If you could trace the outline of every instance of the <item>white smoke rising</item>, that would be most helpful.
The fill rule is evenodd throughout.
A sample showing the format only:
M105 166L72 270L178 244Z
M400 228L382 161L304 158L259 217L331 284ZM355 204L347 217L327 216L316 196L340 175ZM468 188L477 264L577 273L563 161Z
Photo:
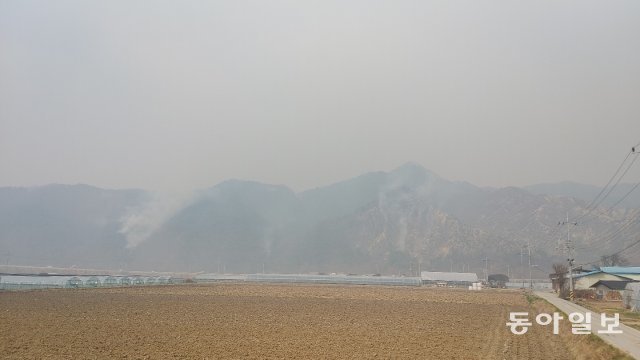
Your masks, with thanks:
M134 248L146 240L168 220L175 214L194 201L195 196L194 192L173 192L171 193L154 193L149 201L140 207L132 208L129 213L120 220L122 224L119 233L124 234L127 241L127 248Z

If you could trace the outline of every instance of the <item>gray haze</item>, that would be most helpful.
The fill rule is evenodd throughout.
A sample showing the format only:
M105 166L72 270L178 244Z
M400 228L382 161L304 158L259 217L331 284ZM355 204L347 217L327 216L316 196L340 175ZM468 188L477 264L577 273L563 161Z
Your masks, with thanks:
M484 265L481 259L490 258L490 271L508 273L508 268L521 270L517 276L525 276L519 260L523 244L530 244L537 274L547 276L552 263L566 259L555 248L565 242L564 231L556 225L568 212L571 219L580 218L580 224L571 231L577 264L591 264L600 257L635 243L640 229L640 197L636 194L626 199L625 208L608 209L609 203L591 212L586 204L599 189L594 186L566 183L537 185L529 190L512 187L498 189L480 188L466 182L449 181L416 164L406 164L389 172L371 172L323 187L297 193L286 187L239 180L230 180L184 197L165 198L140 190L110 190L84 185L53 185L26 188L0 187L0 260L1 264L178 271L225 271L239 273L274 272L326 272L414 274L417 268L450 271L454 269L482 273ZM624 252L623 257L634 264L640 263L640 249L636 247ZM620 185L610 199L617 199L627 193L629 185Z
M408 161L419 162L446 178L464 180L483 186L523 185L564 180L603 185L630 147L640 141L640 1L326 1L0 1L0 186L57 183L86 183L102 187L171 190L205 188L229 178L252 179L301 190L327 184L373 170L386 170Z

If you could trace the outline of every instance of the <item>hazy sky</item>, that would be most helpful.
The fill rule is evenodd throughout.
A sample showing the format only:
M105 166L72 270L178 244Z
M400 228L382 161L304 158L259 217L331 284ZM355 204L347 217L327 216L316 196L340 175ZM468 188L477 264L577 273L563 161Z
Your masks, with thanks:
M319 1L113 1L50 1L0 0L0 186L57 183L84 183L113 188L184 189L207 187L232 177L288 185L297 190L319 186L373 170L388 170L408 161L418 162L446 178L487 186L519 185L567 180L604 185L630 147L640 141L640 1L405 1L399 0Z

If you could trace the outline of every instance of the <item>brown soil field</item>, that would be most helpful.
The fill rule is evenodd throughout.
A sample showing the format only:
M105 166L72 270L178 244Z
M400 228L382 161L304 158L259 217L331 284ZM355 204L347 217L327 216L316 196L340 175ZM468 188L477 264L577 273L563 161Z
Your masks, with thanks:
M640 313L631 311L624 308L622 301L600 300L589 300L579 299L578 304L599 313L604 313L611 315L618 313L621 321L626 325L640 330Z
M185 359L268 358L295 359L327 358L342 359L348 358L491 359L575 359L567 349L572 337L553 335L550 326L533 325L525 335L512 335L507 325L509 311L533 311L521 292L505 290L472 291L456 289L410 287L245 284L225 284L89 289L66 289L0 293L0 356L13 359L72 358L90 359L119 358Z

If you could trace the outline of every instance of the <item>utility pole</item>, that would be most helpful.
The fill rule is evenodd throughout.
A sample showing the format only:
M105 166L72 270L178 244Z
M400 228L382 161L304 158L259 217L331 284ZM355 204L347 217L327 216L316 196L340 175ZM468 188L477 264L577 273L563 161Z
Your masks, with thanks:
M525 275L524 268L523 255L524 244L521 248L520 256L521 268L522 287L524 290L525 284Z
M528 253L528 257L529 275L529 281L530 289L533 289L532 273L531 254L531 246L529 241L528 239L527 245Z
M569 222L569 215L567 211L566 221L560 222L559 225L567 225L567 238L565 246L563 249L565 254L567 255L567 259L569 266L569 272L570 300L573 300L574 296L573 271L572 270L574 260L573 256L573 246L571 241L570 232L570 225L577 226L577 222L572 222L574 223Z

